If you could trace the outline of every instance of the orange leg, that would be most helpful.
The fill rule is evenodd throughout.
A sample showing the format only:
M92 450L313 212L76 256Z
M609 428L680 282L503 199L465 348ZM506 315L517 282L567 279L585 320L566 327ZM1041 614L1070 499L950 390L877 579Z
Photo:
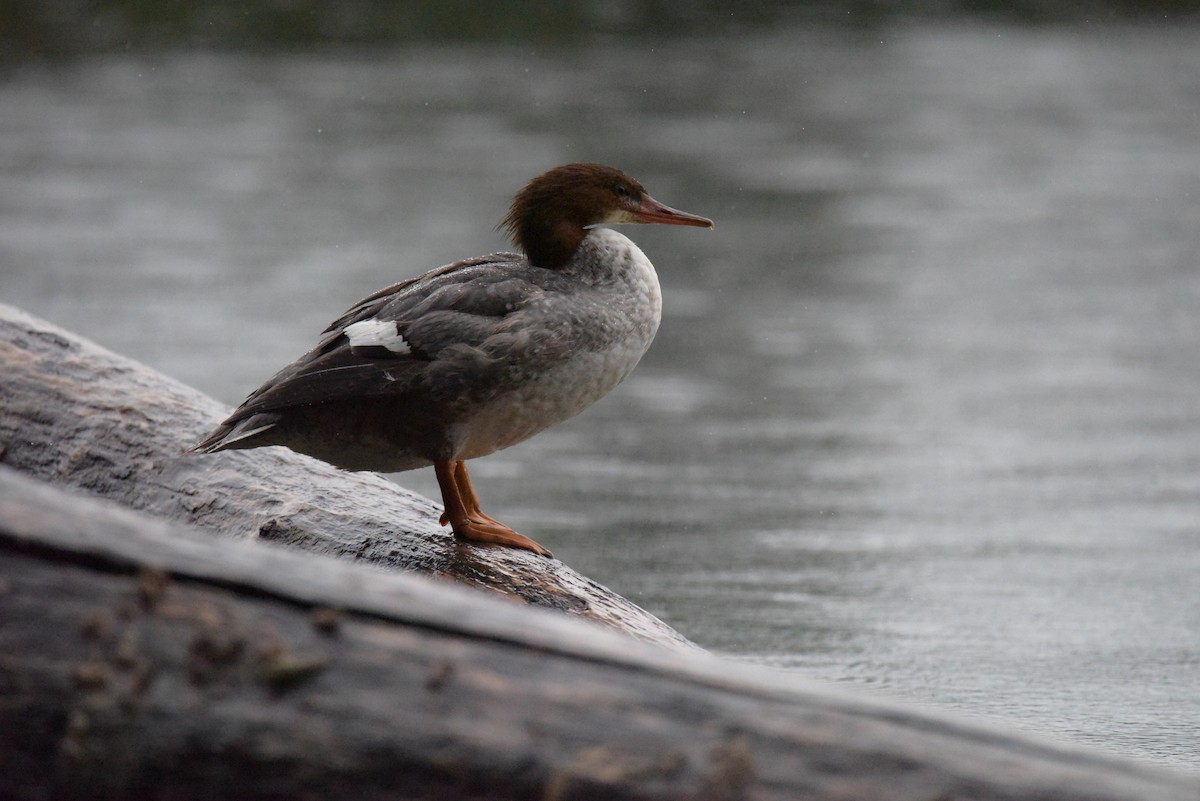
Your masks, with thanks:
M434 462L435 473L443 496L445 510L441 518L442 525L450 524L456 537L473 542L494 544L531 551L542 556L551 557L551 553L536 542L488 516L480 510L478 498L471 483L465 462L456 460Z

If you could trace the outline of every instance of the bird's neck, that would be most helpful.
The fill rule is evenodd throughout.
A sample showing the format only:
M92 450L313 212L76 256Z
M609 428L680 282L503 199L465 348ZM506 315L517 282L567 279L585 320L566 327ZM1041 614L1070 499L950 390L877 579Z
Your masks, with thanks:
M524 251L531 264L546 269L556 270L564 268L576 253L588 232L586 228L562 218L548 219L537 217L529 217L523 221L517 233L516 242Z

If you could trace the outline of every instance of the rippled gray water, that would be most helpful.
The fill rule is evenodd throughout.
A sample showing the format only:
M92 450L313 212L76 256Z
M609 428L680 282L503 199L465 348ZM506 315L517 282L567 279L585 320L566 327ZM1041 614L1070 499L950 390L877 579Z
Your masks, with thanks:
M296 354L345 306L385 283L506 244L492 229L513 190L536 171L566 160L609 161L639 176L659 200L717 219L718 231L629 229L660 269L667 304L657 343L630 382L582 417L473 467L487 510L543 542L571 565L654 611L695 641L717 651L928 702L1189 769L1200 763L1200 30L910 27L853 34L815 29L540 50L465 45L343 55L110 57L10 73L0 83L0 296L233 403ZM432 476L411 472L397 480L437 497Z

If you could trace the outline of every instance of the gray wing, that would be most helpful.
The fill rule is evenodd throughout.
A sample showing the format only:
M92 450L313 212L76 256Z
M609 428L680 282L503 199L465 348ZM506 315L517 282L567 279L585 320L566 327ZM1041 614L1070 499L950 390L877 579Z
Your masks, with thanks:
M548 289L564 280L559 274L533 267L518 254L501 253L449 265L387 288L357 303L327 328L317 347L278 373L247 398L221 426L196 449L217 448L229 444L228 435L237 428L239 438L246 436L247 426L238 423L253 422L257 431L272 425L272 412L321 402L390 395L400 400L408 393L428 391L430 385L449 396L487 382L487 369L497 361L497 343L519 349L524 333L506 331L506 324ZM346 331L357 323L392 324L406 349L352 342ZM480 349L487 340L488 350Z

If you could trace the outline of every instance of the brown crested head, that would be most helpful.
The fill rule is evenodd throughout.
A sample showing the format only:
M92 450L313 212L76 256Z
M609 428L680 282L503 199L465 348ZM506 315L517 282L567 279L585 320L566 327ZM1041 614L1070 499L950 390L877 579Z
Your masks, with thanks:
M498 226L509 231L515 244L523 250L533 265L549 269L560 269L570 260L591 226L602 224L631 223L654 223L714 227L711 220L667 207L650 197L639 182L615 168L599 164L573 163L554 168L534 178L517 193L506 216Z

